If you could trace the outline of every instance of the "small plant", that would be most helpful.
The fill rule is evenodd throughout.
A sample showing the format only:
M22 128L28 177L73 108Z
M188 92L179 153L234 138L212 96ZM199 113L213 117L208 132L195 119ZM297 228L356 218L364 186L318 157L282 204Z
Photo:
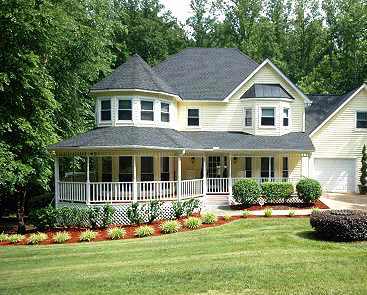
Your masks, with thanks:
M288 215L290 217L296 216L295 215L295 211L293 210L289 210Z
M71 239L71 237L69 233L65 231L61 231L63 232L56 232L53 236L53 241L58 244L60 244L64 243L69 240Z
M223 217L226 222L228 222L232 220L232 216L227 214L228 215L224 215Z
M13 244L15 244L21 241L25 238L25 236L20 234L13 234L8 236L8 241Z
M264 216L267 217L271 217L273 213L273 212L272 208L268 208L264 210Z
M185 213L185 202L176 201L172 203L172 206L174 213L175 218L178 219L184 215Z
M143 221L143 216L142 216L139 203L135 202L136 203L132 203L130 207L128 207L127 212L127 216L131 223L132 224L141 224Z
M95 239L97 235L97 232L89 230L85 230L87 231L84 231L80 233L80 237L79 240L81 241L85 241L89 242Z
M202 223L205 224L212 224L216 223L218 218L217 217L214 213L209 212L202 214Z
M152 226L146 225L145 225L138 227L135 231L135 235L138 237L145 237L150 236L154 234L154 228Z
M158 218L161 211L162 202L161 202L157 200L154 200L145 205L145 210L146 214L148 217L148 222L151 223L155 221Z
M186 216L192 216L195 210L200 208L200 201L197 199L192 198L192 199L185 201L184 204Z
M175 233L178 232L181 227L181 224L176 220L172 220L170 221L166 221L161 224L160 227L161 232L165 234Z
M102 212L102 226L103 228L107 228L108 226L112 224L113 218L114 212L115 214L116 209L109 204L105 204L103 207Z
M30 244L34 245L38 244L43 241L47 239L48 238L47 234L39 232L38 233L34 233L30 234L30 235L27 240L27 243Z
M251 215L251 211L249 210L245 210L247 209L243 210L242 214L244 218L246 218Z
M316 207L315 207L313 208L312 209L312 213L313 213L316 212L314 213L320 212L320 209Z
M125 230L123 228L117 227L112 227L114 228L109 228L107 232L109 238L113 240L115 240L123 238L125 235Z
M9 235L4 233L0 233L0 242L4 242L8 241L8 239Z
M192 230L194 229L198 229L202 224L202 220L200 218L194 217L188 217L190 218L186 219L185 223L185 227Z

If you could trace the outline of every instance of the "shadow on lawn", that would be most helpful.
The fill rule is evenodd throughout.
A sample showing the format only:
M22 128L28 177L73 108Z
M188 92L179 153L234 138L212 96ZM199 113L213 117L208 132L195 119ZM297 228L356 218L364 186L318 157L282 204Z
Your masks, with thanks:
M308 230L310 231L304 231L296 233L297 236L304 239L311 240L318 240L316 241L322 240L318 236L316 232L312 230Z

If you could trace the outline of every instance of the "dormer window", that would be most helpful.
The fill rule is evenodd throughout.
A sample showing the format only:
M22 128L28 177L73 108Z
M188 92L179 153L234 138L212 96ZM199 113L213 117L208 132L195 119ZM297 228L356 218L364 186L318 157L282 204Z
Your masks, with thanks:
M120 99L119 102L118 116L118 120L124 121L128 121L132 120L132 101L129 99Z
M169 103L167 103L161 102L161 121L164 122L169 122L170 120L170 107Z
M261 126L275 126L275 108L261 108Z
M356 128L361 129L367 129L367 111L357 111L356 116Z
M103 121L110 121L111 119L111 100L109 99L103 99L105 100L101 100L100 120Z
M144 121L154 121L154 106L153 101L146 101L142 100L141 103L141 120Z
M283 111L283 126L288 127L289 125L289 108L284 108Z

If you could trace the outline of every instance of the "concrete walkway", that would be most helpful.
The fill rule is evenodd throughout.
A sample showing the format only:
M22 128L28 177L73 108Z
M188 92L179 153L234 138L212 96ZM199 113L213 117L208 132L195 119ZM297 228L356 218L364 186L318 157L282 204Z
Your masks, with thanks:
M325 193L323 197L320 200L325 204L332 209L356 209L367 210L367 195L363 195L352 193Z

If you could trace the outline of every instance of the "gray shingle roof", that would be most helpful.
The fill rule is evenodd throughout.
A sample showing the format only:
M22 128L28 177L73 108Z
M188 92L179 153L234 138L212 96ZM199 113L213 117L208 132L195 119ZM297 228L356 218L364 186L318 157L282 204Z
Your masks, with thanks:
M306 133L310 134L331 115L341 105L359 88L356 88L341 96L327 94L329 95L315 94L309 94L308 96L312 103L310 107L306 107Z
M172 94L177 94L175 90L170 87L142 58L136 54L130 57L129 57L127 61L118 67L108 76L94 85L92 86L91 90L123 89L138 89L164 92Z
M182 99L190 100L223 100L258 67L257 63L244 54L240 50L233 48L188 48L168 58L153 68L173 89L175 89Z
M251 98L280 98L295 99L279 84L262 84L254 83L241 97L242 99Z
M241 132L223 132L201 131L177 131L172 129L145 127L132 127L112 127L98 128L63 141L50 147L51 151L58 148L101 147L111 147L130 148L143 147L152 148L191 149L211 149L215 147L226 150L278 150L301 151L313 151L314 147L309 137L305 133L299 132L291 133L281 136L256 136Z

